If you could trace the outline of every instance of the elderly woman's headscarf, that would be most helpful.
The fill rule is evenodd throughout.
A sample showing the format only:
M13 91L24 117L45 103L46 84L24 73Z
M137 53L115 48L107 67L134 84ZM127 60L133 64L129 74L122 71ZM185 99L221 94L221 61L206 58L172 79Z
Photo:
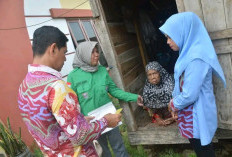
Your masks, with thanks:
M160 74L160 82L157 84L151 84L147 78L143 91L143 95L144 105L150 108L158 108L167 107L172 97L172 93L174 86L174 81L173 77L169 74L167 72L158 62L154 61L153 62L149 62L146 67L146 72L148 72L148 70L155 70L159 72Z
M98 66L91 66L91 58L92 52L96 45L97 47L99 43L90 41L86 41L81 43L77 46L76 51L73 62L73 68L77 68L78 67L82 69L83 71L90 72L94 72L98 70Z
M182 74L190 62L191 62L195 59L200 59L207 63L212 67L215 74L223 81L224 85L226 85L225 78L221 67L219 63L212 43L207 31L204 26L199 17L195 14L191 12L184 12L182 13L174 14L159 28L163 33L168 35L177 45L179 48L179 56L175 65L174 72L175 83L175 87L173 93L173 97L180 93L179 86L179 78ZM194 87L194 82L192 82L192 83Z

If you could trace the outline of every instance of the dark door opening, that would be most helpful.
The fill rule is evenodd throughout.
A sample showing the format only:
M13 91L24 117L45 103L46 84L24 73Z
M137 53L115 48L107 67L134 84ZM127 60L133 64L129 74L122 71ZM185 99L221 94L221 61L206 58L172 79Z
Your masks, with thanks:
M122 11L123 17L127 17L129 11L133 12L133 21L137 21L142 43L143 41L143 47L145 54L147 62L154 61L158 61L169 73L174 74L174 66L176 61L178 57L178 53L171 50L167 44L167 40L165 36L160 32L159 27L163 25L166 20L172 15L178 12L176 4L174 0L137 0L132 4L131 0L127 2L123 1L124 5L122 7ZM125 25L128 26L127 22L129 17L127 20L124 20ZM128 32L132 30L128 30Z

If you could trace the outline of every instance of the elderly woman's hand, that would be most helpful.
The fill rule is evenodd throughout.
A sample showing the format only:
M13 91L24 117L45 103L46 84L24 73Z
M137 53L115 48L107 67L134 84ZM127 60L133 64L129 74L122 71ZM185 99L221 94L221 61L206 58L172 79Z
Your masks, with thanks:
M171 112L172 118L176 121L178 118L178 113L176 112Z
M141 106L145 106L143 104L143 100L142 96L138 95L137 102L138 105Z
M173 111L171 105L171 101L173 100L171 100L168 105L168 109L171 114L173 119L176 120L178 119L178 115L177 111Z

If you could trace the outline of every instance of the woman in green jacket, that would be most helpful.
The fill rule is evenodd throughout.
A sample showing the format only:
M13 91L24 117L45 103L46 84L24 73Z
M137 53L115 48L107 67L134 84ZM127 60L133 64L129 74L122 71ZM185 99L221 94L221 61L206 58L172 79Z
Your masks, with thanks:
M139 95L126 92L117 87L113 81L110 77L105 67L98 65L99 57L98 46L97 42L86 41L78 45L74 59L73 64L74 70L69 73L68 78L68 82L71 83L71 87L76 93L78 97L81 108L81 112L86 116L89 112L102 106L112 101L111 100L108 94L118 99L129 102L129 101L133 101L133 102L137 101L138 105L142 106L142 97ZM126 150L121 137L118 126L112 130L100 136L98 140L103 149L103 157L112 157L107 143L107 137L110 144L116 156L117 157L127 157L128 155Z

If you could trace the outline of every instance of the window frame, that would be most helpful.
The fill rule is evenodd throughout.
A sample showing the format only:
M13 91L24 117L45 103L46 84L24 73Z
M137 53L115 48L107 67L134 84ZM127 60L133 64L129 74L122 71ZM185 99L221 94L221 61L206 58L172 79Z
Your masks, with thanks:
M96 29L94 25L94 23L92 19L66 19L68 26L71 36L74 41L75 46L76 46L77 48L78 44L75 37L69 22L76 22L78 23L83 34L86 41L90 41L89 36L88 38L88 34L85 27L84 28L84 24L81 22L90 22L91 25L95 35L97 39L97 41L101 46L101 43L99 39L99 37L97 33Z

